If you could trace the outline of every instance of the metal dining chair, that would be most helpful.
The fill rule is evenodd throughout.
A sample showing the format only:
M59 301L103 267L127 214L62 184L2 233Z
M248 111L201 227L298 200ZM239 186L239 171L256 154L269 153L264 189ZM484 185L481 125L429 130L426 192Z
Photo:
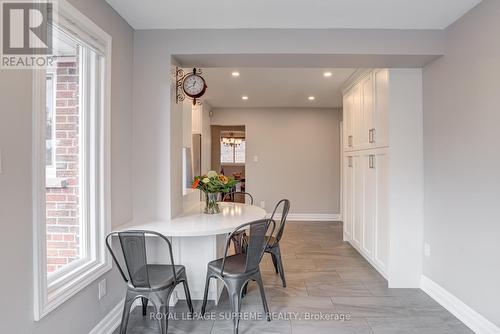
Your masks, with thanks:
M234 191L232 192L231 192L224 194L223 198L223 202L225 201L229 201L234 202L235 198L235 195L241 195L245 196L245 204L246 202L246 197L249 197L250 199L250 203L248 204L252 205L254 204L254 200L252 195L250 193L241 191Z
M151 231L133 230L134 231L114 232L110 233L106 238L106 245L123 278L127 284L127 289L120 330L119 334L125 334L132 304L137 298L141 298L142 302L142 312L145 317L149 300L153 304L157 312L162 314L160 318L160 330L162 334L166 334L168 327L168 314L170 297L176 285L182 282L183 284L189 311L193 314L194 312L187 280L185 267L181 265L174 265L171 243L166 237L159 233ZM156 236L167 243L170 256L170 264L148 264L146 250L146 236ZM111 246L110 241L113 236L117 236L120 242L120 246L123 254L123 258L128 275L127 277L124 271L117 259L116 255Z
M265 252L270 254L277 274L279 274L281 278L283 287L286 287L286 283L283 265L279 243L283 235L284 230L288 214L290 207L290 201L287 199L281 199L277 204L272 214L271 219L275 220L276 214L281 207L281 214L279 223L278 228L273 232L276 232L268 236L268 242L266 247Z
M270 229L271 235L274 231L275 223L272 219L263 219L244 224L235 229L227 238L224 253L224 257L208 263L205 289L203 302L200 314L205 315L207 302L210 279L215 278L222 280L228 292L230 305L233 319L233 328L234 334L238 334L239 316L241 306L242 292L244 286L251 280L256 281L259 286L261 296L264 310L268 321L271 321L267 303L259 265L269 240L266 236ZM233 235L237 232L245 229L249 230L246 253L242 253L228 256L228 249Z
M246 192L238 191L233 191L235 192L230 192L225 194L223 197L222 201L225 202L229 200L229 201L234 202L235 196L236 195L241 195L245 196L245 204L246 202L246 198L247 196L250 200L250 205L253 205L254 201L253 197L250 193ZM244 237L245 233L245 231L240 231L234 235L232 240L234 245L235 253L240 253L243 251L242 246L242 241Z

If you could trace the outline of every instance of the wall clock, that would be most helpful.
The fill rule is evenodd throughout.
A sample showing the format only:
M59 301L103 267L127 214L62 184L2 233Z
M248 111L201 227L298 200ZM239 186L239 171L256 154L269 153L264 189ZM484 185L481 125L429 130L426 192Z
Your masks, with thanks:
M205 94L207 87L205 79L201 76L202 72L201 69L193 68L192 72L186 73L181 69L177 68L176 75L177 89L177 93L176 102L183 101L187 97L193 100L193 105L201 104L200 98Z

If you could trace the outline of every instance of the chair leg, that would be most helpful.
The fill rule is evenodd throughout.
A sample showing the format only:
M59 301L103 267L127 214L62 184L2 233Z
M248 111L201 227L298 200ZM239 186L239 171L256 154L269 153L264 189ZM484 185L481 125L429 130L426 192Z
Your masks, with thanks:
M153 302L156 306L159 313L160 313L159 320L161 334L167 334L168 328L168 322L169 302L171 294L174 289L172 286L172 288L165 290L152 293L151 297L154 302Z
M278 269L279 273L281 278L283 287L286 287L286 283L283 265L279 244L275 247L276 261L277 259Z
M123 311L122 315L122 319L120 327L120 334L125 334L126 332L130 313L130 309L135 299L133 294L128 291L127 291L125 299Z
M270 313L269 310L265 294L265 291L262 279L260 273L258 273L255 278L256 281L259 287L260 292L264 310L268 321L271 321Z
M241 292L242 286L238 285L234 286L231 286L229 293L229 298L231 309L233 321L233 328L234 334L238 334L239 321L240 317L241 299Z
M201 314L204 315L206 312L207 299L208 299L209 286L211 277L209 272L207 272L206 282L205 287L204 296L201 310Z
M242 294L243 298L247 293L248 287L248 283L250 282L246 282L243 288Z
M187 279L184 279L182 283L183 283L187 303L189 311L192 314L194 314L194 310L193 308L192 301L188 284Z
M142 315L145 316L146 316L147 313L148 299L144 297L141 297L142 305Z
M166 305L162 305L160 308L160 312L161 316L160 321L160 330L161 334L167 334L168 328L168 304Z
M275 269L276 274L278 274L279 273L278 268L277 260L275 254L271 252L270 254L272 259L273 264Z

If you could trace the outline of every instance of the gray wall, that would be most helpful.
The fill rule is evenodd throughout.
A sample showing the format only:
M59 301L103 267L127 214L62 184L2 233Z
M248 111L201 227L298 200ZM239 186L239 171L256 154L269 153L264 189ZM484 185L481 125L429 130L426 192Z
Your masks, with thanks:
M255 109L213 109L212 125L245 125L246 135L246 190L252 194L257 205L262 201L266 201L266 212L272 212L274 206L280 199L287 198L292 202L290 213L305 214L340 214L340 208L340 114L339 110L321 109L259 108ZM253 156L258 156L258 162L254 162Z
M500 0L484 0L481 4L447 29L445 56L424 68L425 203L425 219L424 238L431 246L431 257L424 260L424 274L446 289L500 327L500 315L498 302L500 295L500 212L499 208L500 198L500 84L500 46L498 39L500 28Z
M108 280L108 295L98 302L97 281L92 284L38 322L33 322L33 257L31 183L32 97L31 87L32 83L31 72L24 70L0 70L0 145L3 171L0 175L0 221L2 232L0 236L0 261L2 268L0 284L4 289L2 293L0 333L27 333L46 334L87 333L123 298L124 284L115 269L103 276ZM112 206L113 226L132 219L131 163L132 98L133 30L102 0L69 0L74 6L109 33L113 37L112 82Z

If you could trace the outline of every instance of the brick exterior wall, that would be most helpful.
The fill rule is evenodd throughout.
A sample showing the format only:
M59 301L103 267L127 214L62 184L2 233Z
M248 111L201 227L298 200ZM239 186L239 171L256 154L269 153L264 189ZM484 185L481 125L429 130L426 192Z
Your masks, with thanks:
M55 111L54 119L56 144L55 149L56 176L55 185L47 179L46 198L47 263L47 271L50 273L79 258L80 246L80 231L79 158L79 93L78 62L77 57L60 57L57 61L56 69L54 71L54 83L55 95L54 99Z

